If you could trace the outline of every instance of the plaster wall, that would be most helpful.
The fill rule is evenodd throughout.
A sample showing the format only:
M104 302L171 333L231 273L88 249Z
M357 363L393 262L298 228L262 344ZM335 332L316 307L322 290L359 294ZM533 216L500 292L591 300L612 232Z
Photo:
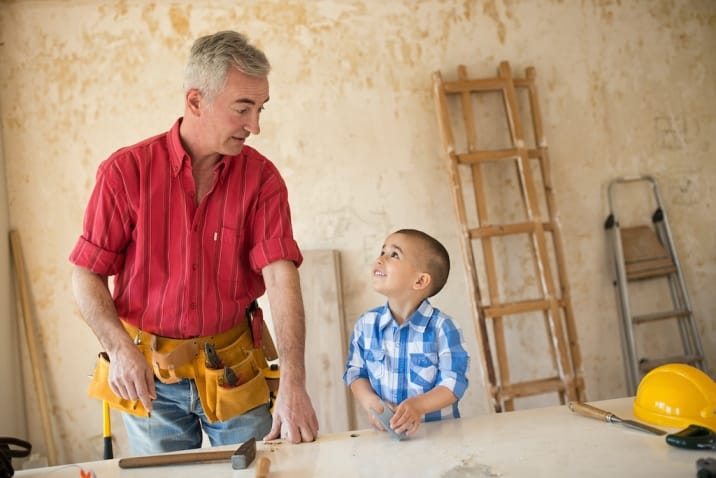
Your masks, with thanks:
M7 198L7 185L5 181L5 163L2 153L2 136L0 133L0 237L6 238L0 249L0 365L0 403L5 404L5 412L0 415L0 432L2 436L27 437L23 387L23 379L20 360L19 317L16 312L15 291L13 284L12 261L9 238L9 214Z
M716 278L713 210L716 169L713 159L716 130L716 3L709 0L477 1L415 0L261 0L196 2L79 0L71 1L6 1L0 4L0 107L10 227L20 230L43 350L60 459L67 463L101 458L101 406L84 395L99 345L78 314L71 292L68 255L81 230L82 217L99 162L118 148L168 129L182 111L182 67L195 37L222 29L241 30L266 51L272 63L271 100L262 117L262 133L249 141L278 165L288 183L296 236L303 249L338 249L341 253L346 324L349 331L361 312L384 301L370 288L369 269L387 233L406 226L427 230L443 242L451 253L454 268L449 283L432 302L458 320L474 358L478 355L454 213L432 96L431 73L437 70L454 79L457 66L464 63L473 77L494 77L499 61L508 60L517 74L535 65L557 201L583 361L587 396L591 401L626 395L607 243L602 224L607 214L606 185L615 176L651 173L660 181L708 360L716 367L716 297L710 292ZM472 362L471 385L461 407L465 416L488 413L478 363ZM46 450L38 413L27 414L30 437L40 454ZM535 350L528 341L509 352L529 366ZM29 368L25 365L26 409L37 410ZM119 416L113 416L118 456L127 450ZM547 397L526 404L531 407L558 403ZM519 275L521 264L509 276Z

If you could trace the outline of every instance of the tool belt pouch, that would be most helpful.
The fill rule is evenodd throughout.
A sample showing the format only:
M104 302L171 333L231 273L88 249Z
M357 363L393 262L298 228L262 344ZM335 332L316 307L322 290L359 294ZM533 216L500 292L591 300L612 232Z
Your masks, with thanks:
M111 389L109 385L109 375L110 363L108 355L104 352L99 352L98 359L87 392L89 397L105 401L113 408L133 415L145 417L149 416L141 401L124 399L115 394Z
M204 368L204 388L205 400L202 401L207 417L223 421L232 418L269 402L269 390L263 371L267 364L262 351L258 349L254 349L246 346L247 341L251 338L243 335L237 341L226 347L215 350L221 358L225 366L231 368L238 379L238 383L232 386L225 381L224 369L209 369L204 366L203 355L199 367ZM197 379L197 387L201 386Z

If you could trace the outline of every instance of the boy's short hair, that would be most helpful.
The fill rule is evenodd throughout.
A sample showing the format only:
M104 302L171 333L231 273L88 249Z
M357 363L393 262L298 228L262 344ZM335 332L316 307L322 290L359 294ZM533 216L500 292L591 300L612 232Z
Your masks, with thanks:
M430 274L432 280L432 284L427 297L431 297L437 294L444 286L448 279L450 268L450 261L449 254L445 247L436 239L422 231L414 229L402 229L395 232L397 234L403 234L420 241L424 247L426 253L423 258L426 272Z

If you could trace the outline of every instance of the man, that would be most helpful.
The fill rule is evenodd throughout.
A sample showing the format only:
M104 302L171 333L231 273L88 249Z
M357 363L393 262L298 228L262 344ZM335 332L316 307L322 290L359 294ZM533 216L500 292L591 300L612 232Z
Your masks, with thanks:
M271 162L245 143L250 134L259 134L259 116L269 98L268 74L271 67L264 54L237 32L225 31L197 39L192 48L184 76L185 112L167 132L115 152L98 168L97 181L85 213L83 232L69 258L74 263L73 288L80 310L110 360L108 386L118 398L135 402L145 415L122 414L135 455L201 447L202 427L213 445L239 443L249 438L272 439L283 437L294 443L316 440L318 422L305 386L305 321L297 268L303 258L293 237L285 182ZM228 394L225 377L210 376L197 359L180 360L178 352L193 347L194 357L209 355L196 344L223 347L220 342L232 343L249 328L246 310L266 290L276 331L281 378L272 418L266 403L231 417L238 401ZM113 292L108 287L108 276L114 276Z

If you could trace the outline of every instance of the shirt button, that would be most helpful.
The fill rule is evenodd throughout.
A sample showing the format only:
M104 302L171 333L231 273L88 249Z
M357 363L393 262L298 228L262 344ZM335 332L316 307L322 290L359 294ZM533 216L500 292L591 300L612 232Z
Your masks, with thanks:
M193 264L192 265L192 270L195 271L197 270L197 264L195 263Z
M198 225L195 225L193 229L195 233L196 232L198 231Z
M194 302L190 303L190 309L196 309L196 304L197 303Z

